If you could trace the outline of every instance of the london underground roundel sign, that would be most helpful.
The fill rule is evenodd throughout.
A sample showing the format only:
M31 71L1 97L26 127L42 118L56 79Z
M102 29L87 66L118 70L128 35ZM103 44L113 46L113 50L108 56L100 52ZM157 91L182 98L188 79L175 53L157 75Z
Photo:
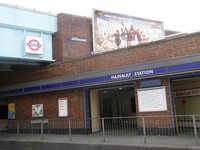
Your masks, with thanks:
M27 53L38 54L43 54L43 47L42 38L38 37L36 37L26 36L26 40L25 44L26 50L25 52Z

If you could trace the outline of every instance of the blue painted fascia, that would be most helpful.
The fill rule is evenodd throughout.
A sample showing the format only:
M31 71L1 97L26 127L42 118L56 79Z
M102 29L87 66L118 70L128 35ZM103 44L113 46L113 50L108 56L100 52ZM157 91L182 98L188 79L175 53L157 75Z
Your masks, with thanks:
M20 95L32 93L37 93L41 92L57 90L75 88L93 85L96 84L101 84L109 82L121 81L126 80L131 80L129 79L135 80L139 78L146 77L159 76L164 75L166 76L170 74L171 75L179 73L180 75L182 72L200 69L200 62L192 62L194 63L183 64L171 66L155 68L148 69L135 71L133 72L128 72L103 76L90 78L84 79L80 79L72 81L61 82L35 86L31 87L20 88L7 90L0 90L0 97L4 97L12 95ZM12 88L12 86L9 87Z

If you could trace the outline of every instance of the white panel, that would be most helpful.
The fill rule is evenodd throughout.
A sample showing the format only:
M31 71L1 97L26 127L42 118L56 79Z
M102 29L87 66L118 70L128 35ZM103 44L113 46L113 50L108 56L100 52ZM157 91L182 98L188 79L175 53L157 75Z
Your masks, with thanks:
M167 111L166 93L164 85L161 87L156 87L150 88L138 89L137 94L138 92L138 100L139 108L139 112L146 112L163 111Z
M68 103L67 98L61 98L58 100L59 112L59 117L64 117L68 116Z
M43 54L43 43L42 38L29 36L26 36L25 47L26 48L25 51L26 53L39 54Z

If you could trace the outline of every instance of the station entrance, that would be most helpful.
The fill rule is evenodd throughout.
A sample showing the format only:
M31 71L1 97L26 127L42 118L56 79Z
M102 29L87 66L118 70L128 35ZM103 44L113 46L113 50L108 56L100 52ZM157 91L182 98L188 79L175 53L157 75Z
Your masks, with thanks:
M7 130L8 122L8 107L7 100L0 100L0 132L5 131Z
M92 122L92 132L96 132L100 130L100 126L101 126L99 118L107 118L135 116L136 114L135 94L134 87L133 85L126 85L122 86L119 86L107 87L90 90L90 106Z

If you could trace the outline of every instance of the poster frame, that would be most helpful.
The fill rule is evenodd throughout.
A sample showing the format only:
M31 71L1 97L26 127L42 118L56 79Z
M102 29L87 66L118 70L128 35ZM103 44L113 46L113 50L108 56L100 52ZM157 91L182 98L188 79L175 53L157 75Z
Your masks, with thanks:
M44 113L43 104L33 104L32 107L32 117L43 117L44 115Z
M15 109L15 104L13 101L12 103L8 103L8 119L12 119L10 120L15 119L16 112L15 111L16 107Z
M58 116L61 117L67 117L68 115L68 99L66 98L59 98L58 101Z
M138 106L139 112L152 112L167 111L167 105L166 90L165 86L158 86L160 87L145 88L137 89L138 101Z
M161 21L137 17L125 14L118 13L114 12L107 11L96 9L92 9L92 23L93 47L93 54L110 51L118 49L123 48L130 46L138 45L139 44L146 43L158 40L164 39L165 37L164 23ZM98 15L105 18L106 14L108 14L107 16L115 16L113 17L107 17L108 23L105 23L105 24L116 24L117 21L117 26L123 26L124 30L125 28L129 28L132 23L134 25L132 26L137 26L141 24L141 26L139 30L152 25L152 28L149 28L149 32L151 29L152 31L154 30L153 26L157 26L159 27L155 28L155 36L157 35L160 37L158 38L151 38L146 35L146 39L149 38L149 39L142 42L134 42L120 46L119 45L114 47L113 48L113 44L108 44L108 41L106 45L110 48L101 49L103 46L100 48L98 48L99 42L97 42L99 38L99 34L97 34L98 25L97 20L98 17L97 13L100 12L104 15ZM115 28L114 25L112 26L114 27L108 27L108 29L106 31L110 30L112 28ZM160 33L156 33L156 30L159 29ZM111 35L115 35L113 31ZM110 33L105 32L106 34L109 34ZM106 35L107 39L109 37ZM113 42L111 43L114 43L114 40L112 40ZM120 30L119 28L116 29ZM123 23L121 22L124 21ZM146 27L145 25L146 23Z

